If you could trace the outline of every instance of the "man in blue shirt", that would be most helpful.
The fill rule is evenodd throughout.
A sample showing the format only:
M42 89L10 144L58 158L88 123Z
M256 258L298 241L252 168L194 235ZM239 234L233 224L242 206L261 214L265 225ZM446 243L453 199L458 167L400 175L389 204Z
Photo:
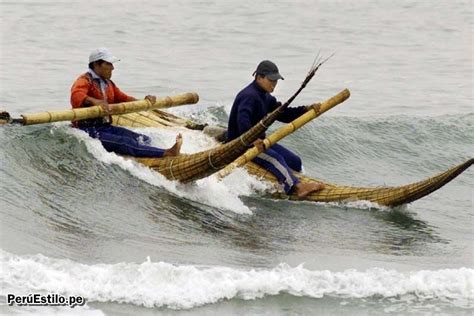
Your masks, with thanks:
M228 139L229 141L238 137L244 133L261 120L266 114L271 112L277 108L281 103L276 100L271 94L274 90L279 79L284 80L275 64L268 60L264 60L258 66L254 74L255 80L237 94L232 107L229 119L228 128ZM280 183L282 183L287 194L295 194L299 197L303 197L311 193L322 189L325 185L318 183L302 183L293 175L294 171L300 172L302 169L302 161L298 156L280 144L275 144L257 156L253 161L274 174ZM297 118L306 112L308 108L304 106L289 108L279 115L278 120L287 123ZM265 138L265 133L253 144L258 147L264 149L263 138Z

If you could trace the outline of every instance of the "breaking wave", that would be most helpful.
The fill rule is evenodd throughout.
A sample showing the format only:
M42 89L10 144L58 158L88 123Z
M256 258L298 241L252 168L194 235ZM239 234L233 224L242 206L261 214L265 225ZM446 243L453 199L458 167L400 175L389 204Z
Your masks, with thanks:
M258 269L244 270L227 267L211 266L180 265L163 262L153 262L149 257L142 264L133 263L101 264L88 265L62 259L49 258L42 255L18 256L1 250L0 255L3 272L0 277L3 294L21 291L29 292L40 291L84 296L89 302L116 302L148 307L163 307L173 309L188 309L225 300L239 299L250 300L283 294L313 298L321 298L326 296L340 298L389 298L408 302L435 299L445 301L458 307L472 308L474 297L474 269L466 268L401 272L379 268L372 268L365 271L349 270L334 272L328 270L314 271L306 269L303 265L293 267L283 263L271 269Z

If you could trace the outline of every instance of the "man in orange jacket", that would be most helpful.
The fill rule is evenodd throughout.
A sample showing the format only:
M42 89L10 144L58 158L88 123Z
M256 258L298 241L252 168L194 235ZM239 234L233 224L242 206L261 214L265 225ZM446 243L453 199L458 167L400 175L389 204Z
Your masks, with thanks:
M74 83L71 89L71 104L73 108L77 108L93 106L101 106L106 112L110 111L111 104L123 102L135 101L137 99L124 93L110 80L114 66L113 64L120 60L114 56L105 48L100 48L93 51L89 57L89 68L87 72L79 76ZM125 128L111 125L111 116L99 118L82 120L72 122L73 126L78 128L88 133L91 137L99 139L106 150L110 152L137 157L156 157L175 156L180 154L180 150L182 143L182 138L181 133L177 135L175 144L170 149L165 149L149 146L151 140L148 136L136 133ZM153 104L156 102L156 97L152 95L148 95L144 98L148 100Z

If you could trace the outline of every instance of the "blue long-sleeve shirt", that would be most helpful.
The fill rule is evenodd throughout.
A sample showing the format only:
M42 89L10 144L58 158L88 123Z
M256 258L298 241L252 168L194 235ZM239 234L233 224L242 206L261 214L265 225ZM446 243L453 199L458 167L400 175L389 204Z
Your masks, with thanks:
M232 107L229 119L227 137L229 141L238 137L259 122L266 114L271 112L277 108L280 104L275 98L260 87L256 81L254 81L237 94ZM288 108L278 116L278 121L287 123L292 121L306 112L306 107L300 106L301 107ZM266 134L262 134L259 138L264 138Z

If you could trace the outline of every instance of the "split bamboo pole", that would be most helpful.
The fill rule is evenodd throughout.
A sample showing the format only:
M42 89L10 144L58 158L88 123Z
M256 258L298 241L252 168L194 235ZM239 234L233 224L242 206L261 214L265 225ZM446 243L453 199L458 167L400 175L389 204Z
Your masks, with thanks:
M116 115L149 110L160 108L165 108L188 104L198 103L199 97L197 93L187 93L179 95L158 98L153 106L148 100L140 100L129 102L119 103L111 105L111 109L108 113L100 106L96 106L59 111L50 111L33 114L22 115L21 124L26 125L40 124L61 121L74 121L102 117L110 115Z

